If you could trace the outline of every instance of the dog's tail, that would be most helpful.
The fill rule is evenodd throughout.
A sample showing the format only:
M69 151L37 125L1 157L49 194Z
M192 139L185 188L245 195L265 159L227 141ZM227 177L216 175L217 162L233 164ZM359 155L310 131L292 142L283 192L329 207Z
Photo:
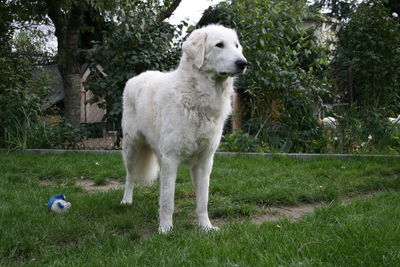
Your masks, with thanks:
M149 145L145 143L137 143L133 142L126 134L122 143L123 148L122 153L127 173L126 180L126 184L132 184L150 185L154 183L158 176L159 170L159 164L156 155Z
M135 181L136 184L147 185L151 185L154 183L158 176L160 168L159 165L156 155L152 149L148 146L146 146L141 149L139 157L136 163L135 169L137 170Z

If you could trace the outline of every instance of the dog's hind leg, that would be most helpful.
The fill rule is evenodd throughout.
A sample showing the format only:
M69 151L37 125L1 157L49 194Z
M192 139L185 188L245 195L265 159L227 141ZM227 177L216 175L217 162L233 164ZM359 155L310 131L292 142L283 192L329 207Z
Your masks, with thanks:
M156 179L158 175L159 169L158 161L154 152L146 142L140 138L133 140L127 136L123 140L123 152L122 152L125 165L126 173L126 178L124 196L120 204L126 204L128 205L132 203L132 193L133 189L136 184L149 185L153 184Z
M128 205L132 204L132 197L133 189L135 182L135 178L136 174L135 173L138 161L139 161L140 153L138 146L135 142L128 137L124 137L122 147L123 148L122 153L124 161L126 172L126 179L125 184L124 195L121 204Z

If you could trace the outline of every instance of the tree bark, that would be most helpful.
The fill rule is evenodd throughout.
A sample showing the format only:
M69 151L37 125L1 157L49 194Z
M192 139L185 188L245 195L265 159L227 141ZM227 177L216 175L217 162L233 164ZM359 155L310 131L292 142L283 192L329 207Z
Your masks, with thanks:
M65 111L64 115L66 120L75 128L79 128L80 124L81 114L81 80L80 73L77 74L73 73L69 73L64 75L64 79L65 97Z
M86 1L76 1L72 0L72 7L66 14L62 11L58 0L45 0L48 7L48 14L55 26L56 30L56 35L58 43L58 64L63 80L65 95L64 101L65 107L65 119L75 128L79 128L80 124L80 115L81 109L80 105L81 101L81 91L82 85L80 77L80 70L81 68L79 48L79 35L83 25L84 13L87 8Z
M240 95L239 93L235 92L232 98L232 106L233 110L232 117L232 133L240 133L240 132L242 129L242 111Z

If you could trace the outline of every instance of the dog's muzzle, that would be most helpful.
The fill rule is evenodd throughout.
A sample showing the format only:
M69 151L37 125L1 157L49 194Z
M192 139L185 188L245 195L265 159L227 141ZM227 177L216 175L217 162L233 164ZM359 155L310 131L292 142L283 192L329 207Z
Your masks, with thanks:
M245 59L241 59L234 62L235 66L235 71L231 72L219 72L218 75L222 77L231 76L239 75L244 73L248 65L248 63Z
M235 61L235 65L238 71L239 72L243 73L245 70L248 64L248 62L246 60L242 59Z

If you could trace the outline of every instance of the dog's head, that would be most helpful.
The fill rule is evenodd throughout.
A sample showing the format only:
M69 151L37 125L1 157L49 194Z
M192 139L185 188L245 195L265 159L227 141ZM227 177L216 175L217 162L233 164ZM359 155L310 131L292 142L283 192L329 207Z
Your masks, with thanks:
M194 66L204 71L213 72L220 76L232 76L243 73L247 66L247 61L242 52L242 48L238 40L237 34L234 30L218 25L209 25L209 26L193 31L187 40L183 43L182 47L183 51L192 62Z

